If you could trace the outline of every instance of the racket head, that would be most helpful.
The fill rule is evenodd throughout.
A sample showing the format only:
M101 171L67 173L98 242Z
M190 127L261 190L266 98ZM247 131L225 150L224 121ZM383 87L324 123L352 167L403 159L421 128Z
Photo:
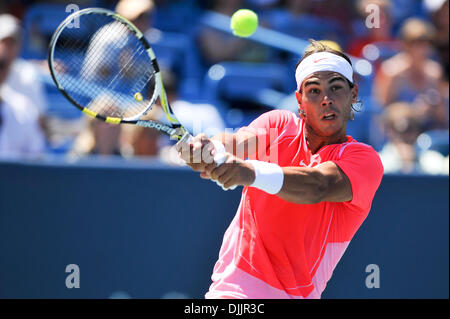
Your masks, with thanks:
M148 42L140 31L130 22L116 13L102 8L89 8L72 13L62 22L53 35L49 47L48 61L51 75L57 87L66 98L86 114L109 123L117 124L122 123L135 123L143 116L148 113L162 92L161 104L167 104L167 109L171 111L166 100L159 68L155 55ZM173 124L179 123L173 114Z

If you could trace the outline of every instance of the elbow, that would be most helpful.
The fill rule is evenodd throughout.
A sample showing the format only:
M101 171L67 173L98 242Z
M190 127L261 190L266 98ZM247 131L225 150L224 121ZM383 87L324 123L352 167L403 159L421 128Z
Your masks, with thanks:
M331 181L328 177L318 170L314 170L311 175L313 178L310 184L295 198L294 202L298 204L317 204L324 201L327 197L327 195L331 188Z
M325 175L321 172L320 171L316 171L316 182L313 188L314 189L314 193L311 198L313 202L312 204L316 204L325 201L327 197L331 190L333 181L332 180L329 176Z
M322 202L326 200L326 197L328 192L326 187L322 185L318 185L318 186L315 190L314 194L311 195L310 204L317 204Z
M326 197L326 192L321 189L317 188L305 195L304 198L297 203L302 204L316 204L320 203L324 201Z

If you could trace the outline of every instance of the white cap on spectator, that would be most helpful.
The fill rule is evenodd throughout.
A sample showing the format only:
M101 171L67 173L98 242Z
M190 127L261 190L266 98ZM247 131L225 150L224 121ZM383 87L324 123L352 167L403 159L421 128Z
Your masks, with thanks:
M120 0L116 6L115 11L127 19L134 20L144 13L153 11L154 5L153 0Z
M21 38L20 37L21 31L20 21L15 17L9 14L0 14L0 40L11 37L17 39Z
M424 3L425 8L430 12L435 12L440 9L447 0L425 0Z

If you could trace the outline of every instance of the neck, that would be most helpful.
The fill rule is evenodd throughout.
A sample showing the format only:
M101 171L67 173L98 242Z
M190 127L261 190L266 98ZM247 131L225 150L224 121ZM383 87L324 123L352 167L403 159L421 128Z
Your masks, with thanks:
M423 68L425 64L426 60L421 57L415 57L411 54L408 54L407 58L411 69L414 71L422 71Z
M344 130L343 132L339 132L334 135L330 136L326 136L326 137L318 135L310 126L306 126L306 140L308 147L312 154L316 154L321 148L327 145L335 144L339 144L343 143L347 141L347 137Z

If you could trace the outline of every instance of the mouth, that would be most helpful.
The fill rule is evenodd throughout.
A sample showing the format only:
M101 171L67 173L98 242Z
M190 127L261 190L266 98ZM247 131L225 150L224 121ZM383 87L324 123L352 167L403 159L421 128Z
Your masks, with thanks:
M337 118L337 114L333 112L327 112L329 113L325 113L322 117L322 120L330 121L335 119Z

